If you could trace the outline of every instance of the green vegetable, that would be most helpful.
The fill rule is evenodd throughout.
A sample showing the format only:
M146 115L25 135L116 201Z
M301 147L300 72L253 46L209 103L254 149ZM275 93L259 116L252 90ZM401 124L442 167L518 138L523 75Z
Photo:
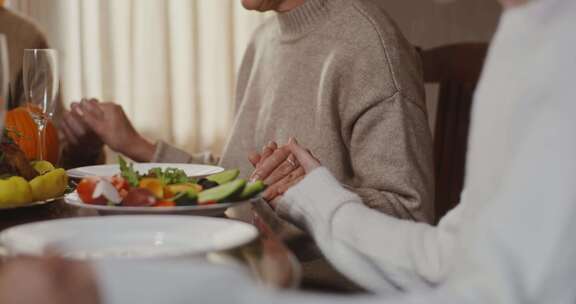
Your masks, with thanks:
M246 180L239 179L229 183L207 190L203 191L198 194L198 203L201 205L213 203L218 203L223 202L239 193L243 190L246 185Z
M139 186L139 182L141 177L139 173L134 169L134 165L132 163L128 164L124 159L123 157L119 156L118 157L118 162L120 167L121 175L132 187L137 187Z
M148 177L152 177L156 178L164 185L184 184L189 183L193 183L197 180L188 177L184 171L180 169L174 168L168 168L164 169L160 168L153 168L148 171ZM134 166L131 162L130 164L123 158L119 155L118 160L122 177L133 187L138 187L140 181L143 176L138 172L134 168Z
M225 184L234 180L238 177L240 173L240 169L232 169L234 170L229 170L216 174L207 177L206 179L210 181L215 182L221 185Z
M154 168L149 170L148 174L153 176L161 181L161 183L165 185L182 184L189 183L190 179L183 170L175 168L167 168L163 170L162 168Z
M239 201L243 201L251 199L262 192L266 189L266 186L263 181L258 181L247 184L246 186L243 190L238 196L236 200Z
M191 189L186 192L181 192L178 196L174 198L174 202L175 202L177 206L192 206L197 204L198 200L198 193L195 189Z

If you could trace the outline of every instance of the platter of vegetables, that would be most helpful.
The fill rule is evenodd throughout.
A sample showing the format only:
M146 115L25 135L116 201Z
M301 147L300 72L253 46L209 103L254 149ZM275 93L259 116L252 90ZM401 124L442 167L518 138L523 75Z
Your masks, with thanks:
M23 150L7 135L7 130L0 144L0 210L10 210L47 204L62 198L68 188L68 177L65 170L56 168L54 165L47 161L30 161Z
M265 184L261 181L249 182L239 178L240 172L236 169L228 170L201 178L187 176L185 171L176 167L164 166L150 169L145 172L138 172L132 163L127 163L124 159L119 158L119 173L111 177L86 177L79 182L74 192L69 194L65 198L66 203L78 207L96 210L102 214L176 214L221 215L230 207L234 205L247 202L258 197L261 192L265 190Z

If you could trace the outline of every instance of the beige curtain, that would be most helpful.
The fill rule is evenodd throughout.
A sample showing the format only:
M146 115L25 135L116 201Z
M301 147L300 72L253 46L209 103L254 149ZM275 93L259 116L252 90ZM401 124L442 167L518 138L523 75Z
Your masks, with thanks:
M252 31L263 21L264 15L245 11L240 4L240 0L10 0L8 5L36 19L46 32L52 45L60 51L61 59L64 101L69 102L85 97L92 97L115 101L123 105L136 127L151 139L163 139L191 152L209 150L218 153L222 147L233 119L233 98L236 73Z

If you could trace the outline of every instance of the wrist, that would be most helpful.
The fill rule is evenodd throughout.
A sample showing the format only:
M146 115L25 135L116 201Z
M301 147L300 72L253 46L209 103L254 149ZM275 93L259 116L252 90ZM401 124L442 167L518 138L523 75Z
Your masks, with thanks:
M155 144L140 136L138 136L128 143L126 151L121 152L131 159L137 162L151 162L154 156L156 149L156 144Z

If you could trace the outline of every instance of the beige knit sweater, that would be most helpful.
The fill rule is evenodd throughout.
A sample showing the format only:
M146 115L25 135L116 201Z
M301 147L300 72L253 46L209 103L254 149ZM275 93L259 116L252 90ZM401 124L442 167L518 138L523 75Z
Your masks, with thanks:
M246 157L250 152L259 150L271 140L283 143L292 135L305 145L333 172L340 182L361 196L368 206L397 217L430 222L433 214L433 190L432 141L428 126L420 64L416 53L383 10L371 0L309 0L295 10L274 16L256 31L246 53L238 78L236 119L221 161L222 167L240 167L245 175L253 171ZM194 157L164 143L159 143L155 161L176 162L205 162L208 157Z

